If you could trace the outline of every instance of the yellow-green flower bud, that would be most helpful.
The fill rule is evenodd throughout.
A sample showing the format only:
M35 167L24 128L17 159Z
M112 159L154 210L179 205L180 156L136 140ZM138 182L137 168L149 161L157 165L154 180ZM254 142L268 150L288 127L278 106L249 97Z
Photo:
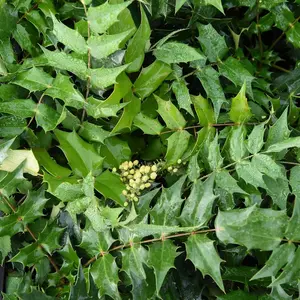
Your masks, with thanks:
M134 181L138 184L142 181L140 180L142 179L138 178Z
M134 178L137 179L137 178L141 178L141 173L138 171L136 171L134 175Z
M144 182L147 182L149 179L150 178L146 175L145 174L142 178L143 183Z
M150 175L150 178L153 180L155 180L157 176L157 173L156 172L152 172Z
M151 168L152 171L155 172L157 171L157 166L155 165L154 164Z
M124 172L123 176L126 177L130 174L128 172Z
M135 196L133 199L136 203L138 201L138 197Z
M117 170L115 167L112 169L112 173L113 171L114 173L118 171Z
M126 188L128 191L132 189L131 188L129 185L126 185Z
M146 166L145 169L145 173L149 173L151 169L150 170L150 166Z
M127 190L123 190L122 193L125 197L127 194Z
M128 202L126 202L128 201L124 202L124 206L127 207L128 206Z
M140 168L140 172L143 173L145 172L145 166L141 166Z
M147 188L151 187L151 183L146 183L145 186Z
M133 162L131 161L130 160L128 164L130 169L131 168L133 167Z
M177 163L180 164L181 164L182 160L180 159L178 159Z
M173 170L173 167L171 166L169 166L167 170L169 171L169 172Z
M145 185L143 184L140 185L140 190L144 190L145 189Z
M130 169L130 174L132 174L132 176L135 172L136 171L132 169L131 171Z
M175 173L179 170L176 168L175 168L173 169L173 173Z
M139 161L137 160L136 159L133 163L135 166L139 164Z

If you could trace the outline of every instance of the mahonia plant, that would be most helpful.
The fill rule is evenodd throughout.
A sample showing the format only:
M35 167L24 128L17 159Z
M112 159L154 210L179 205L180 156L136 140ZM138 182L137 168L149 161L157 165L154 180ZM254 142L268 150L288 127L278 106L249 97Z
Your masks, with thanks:
M300 79L300 0L294 0L58 0L0 0L0 287L3 300L52 299L249 299L270 300L299 298L300 248L300 116L299 111Z

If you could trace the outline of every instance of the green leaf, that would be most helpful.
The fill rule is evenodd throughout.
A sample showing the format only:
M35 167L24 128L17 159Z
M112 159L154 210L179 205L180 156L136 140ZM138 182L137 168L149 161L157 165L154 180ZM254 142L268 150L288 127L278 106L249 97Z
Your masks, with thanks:
M127 49L125 55L125 63L129 64L130 62L130 65L126 71L130 73L139 71L141 67L144 60L145 52L147 44L150 38L151 31L147 16L144 10L142 5L140 6L141 12L141 23L138 29L132 39L129 41Z
M283 265L284 266L292 260L294 256L296 247L295 248L294 244L287 243L281 245L273 251L271 255L265 264L263 268L252 277L251 280L255 280L266 277L272 277L277 275L278 271L282 269Z
M215 118L214 111L210 104L208 100L204 98L200 95L196 96L192 96L192 101L194 105L198 118L199 122L201 126L210 126L210 125L215 123Z
M156 285L156 293L158 296L165 278L167 274L170 269L175 267L174 262L176 257L181 253L177 252L177 247L169 240L165 240L159 243L154 243L149 246L149 254L148 265L154 269Z
M192 110L191 107L191 103L192 105L191 99L188 88L187 89L186 83L183 78L179 80L175 81L172 84L172 90L174 93L176 97L178 104L180 108L185 110L190 114L193 116L194 115Z
M265 147L268 149L271 145L281 142L289 138L290 134L290 129L289 131L287 117L288 109L286 109L275 123L274 125L270 127L267 140Z
M101 147L100 151L101 155L105 157L104 162L104 167L108 167L110 168L114 167L118 168L122 162L130 160L132 154L127 142L117 137L110 137L105 140L105 145Z
M238 126L236 127L232 127L232 128L229 135L229 153L232 160L236 162L240 162L246 155L247 151L245 143L245 138L247 133L245 127L243 126Z
M176 107L170 100L166 101L155 95L154 95L158 105L158 109L157 111L160 115L166 124L169 129L183 129L186 123L185 119L184 118L180 112Z
M74 131L70 133L64 132L56 129L54 132L60 144L60 146L67 158L70 166L75 173L79 175L84 177L91 171L96 173L100 171L102 165L103 159L97 152L94 147L81 139Z
M230 110L229 114L230 118L233 122L238 123L238 124L243 123L250 119L252 115L250 108L247 101L246 94L246 83L244 83L241 89L236 97L232 98L232 101Z
M187 3L187 0L176 0L175 9L175 15L179 10L182 6L183 6L186 1Z
M172 71L172 69L166 64L157 60L150 65L142 70L139 76L135 82L134 85L134 92L138 94L138 96L142 98L143 99L147 97L153 93L162 83Z
M248 138L246 145L248 150L251 154L257 154L262 148L264 144L264 137L265 129L265 125L263 122L262 124L255 126L254 127Z
M217 197L213 192L214 182L214 177L212 174L204 183L199 179L193 183L192 189L190 194L186 201L183 209L179 219L183 226L201 226L205 224L209 221L212 216L212 209L214 202Z
M186 243L187 259L191 260L195 267L200 270L203 276L207 275L211 276L221 290L225 292L220 270L220 264L222 261L219 256L214 246L214 241L210 240L207 236L203 235L195 234L189 237Z
M52 16L53 26L53 32L57 38L59 42L63 43L65 45L72 50L80 54L86 54L87 52L87 46L85 40L80 34L79 32L68 27L61 22L56 19L54 15L50 15Z
M283 269L282 273L273 281L272 282L270 286L276 286L288 283L290 283L295 280L297 280L300 269L300 265L299 261L300 257L300 248L298 247L293 257L287 264Z
M222 170L216 173L216 184L221 188L230 193L235 193L248 194L238 186L237 182L230 174L227 170Z
M139 245L134 245L128 248L123 251L122 252L122 270L124 270L133 281L133 278L139 278L145 280L146 278L146 274L144 270L143 264L145 264L147 260L148 253L147 251L143 246Z
M37 104L31 99L17 99L12 101L4 102L0 102L0 112L14 115L20 117L27 118L32 117L36 114L35 113L37 106Z
M185 44L176 42L169 42L162 45L163 46L158 46L154 52L155 57L159 60L164 62L168 64L175 63L186 63L192 61L204 59L205 57L195 49Z
M286 181L286 177L283 170L282 166L278 165L270 156L263 154L257 154L253 157L252 162L253 166L259 171L264 174L270 177L275 179L280 178Z
M295 200L294 205L292 217L289 220L286 232L286 237L291 240L297 240L300 238L299 229L298 231L300 220L299 215L300 217L300 166L296 166L291 169L290 176L290 185L292 188L292 192L295 196Z
M205 6L207 5L211 5L218 9L218 10L224 14L223 6L222 5L222 1L220 0L195 0L195 2L196 4Z
M29 293L22 293L19 295L22 299L27 300L52 300L53 298L40 291L36 290L33 290Z
M133 121L136 116L140 111L141 105L141 101L131 92L130 92L124 97L124 102L129 102L129 104L125 107L122 115L118 122L112 131L112 134L127 129L131 130L131 128Z
M274 204L276 204L281 210L286 209L287 202L288 196L290 193L289 185L287 180L285 179L281 179L281 178L276 180L272 178L268 177L263 177L267 187L266 189L269 196L270 195L272 199Z
M117 77L129 66L127 65L123 65L125 66L121 66L113 68L107 68L91 69L89 70L89 74L91 78L91 83L93 87L97 88L104 89L116 83Z
M83 299L81 300L87 299L87 288L85 278L81 264L78 265L76 280L75 284L71 286L69 299L72 300Z
M112 237L109 229L105 229L100 232L95 231L91 225L89 223L82 232L82 239L80 244L79 247L86 250L88 254L92 257L96 257L102 252L107 252L110 247L114 241Z
M95 283L99 289L99 297L107 295L114 299L121 299L118 290L118 285L119 280L118 273L118 268L115 261L114 257L110 254L106 254L98 258L91 268L90 271Z
M43 93L46 95L51 96L49 97L60 99L64 101L67 107L68 106L73 107L78 109L83 108L84 103L84 99L82 95L76 90L71 82L69 77L61 74L62 73L58 73L51 86Z
M298 22L292 26L291 27L286 33L287 39L295 48L300 48L300 44L299 40L300 36L300 25Z
M167 152L165 158L167 165L171 165L176 164L178 160L182 157L186 150L187 150L190 138L191 135L185 130L180 130L175 132L167 139L168 143Z
M228 50L228 48L225 41L225 38L218 33L211 24L205 25L198 23L197 26L197 30L198 28L199 35L198 39L201 45L202 49L204 53L207 57L210 62L216 62L223 59L226 54L227 54Z
M32 151L33 150L13 150L9 149L7 153L7 156L0 166L0 170L11 172L15 170L21 163L24 163L23 170L24 173L28 173L34 176L37 176L39 169L39 165Z
M91 96L92 97L89 97L86 105L87 107L87 111L88 115L94 117L95 119L112 117L112 116L116 117L117 112L128 104L129 103L113 104L108 103L110 102L103 101L96 99Z
M241 161L243 162L237 164L236 167L236 171L239 177L243 179L245 182L250 184L257 188L261 187L266 189L267 187L265 183L263 178L263 174L256 168L254 164L249 162L250 161Z
M125 201L126 201L125 197L122 194L122 192L125 188L125 186L121 181L119 176L108 171L108 170L104 172L99 176L95 178L95 189L99 192L106 198L112 199L113 200L120 205L123 206Z
M86 121L82 123L78 132L80 136L90 142L98 142L104 144L104 140L110 136L111 134L110 132L103 129L102 130L102 126L99 126Z
M68 71L74 74L80 78L84 80L87 78L87 67L84 61L80 59L76 58L75 58L69 54L63 53L65 52L55 51L50 51L45 48L42 47L43 53L44 51L44 56L47 60L47 64L55 68ZM47 88L49 87L48 85Z
M0 236L0 262L2 266L4 262L6 257L12 250L11 245L11 241L10 236L4 235L5 236Z
M91 6L89 7L88 12L88 20L90 24L91 30L96 33L104 33L111 26L118 21L118 16L127 6L131 4L131 1L127 1L122 3L116 4L108 4L110 3L106 2L103 4L95 7Z
M281 142L276 143L269 146L266 152L266 153L275 152L280 152L289 148L295 147L300 148L300 137L296 137L292 138L288 138L288 139Z
M287 217L285 211L277 211L269 209L257 208L255 205L244 209L239 209L223 212L219 211L215 222L215 226L218 239L225 244L231 243L241 245L246 247L249 249L259 249L265 251L269 251L278 247L284 235L287 221Z
M33 67L30 70L19 73L13 83L18 85L29 90L31 92L37 91L41 91L51 87L51 86L53 79L49 74L45 72L38 68Z
M209 141L208 153L208 157L207 158L211 171L219 169L222 165L223 163L223 159L220 153L220 147L218 141L218 134L216 134L213 140L214 141Z
M219 73L214 69L210 66L207 66L202 69L198 71L197 72L196 74L202 85L206 93L208 98L212 101L214 107L215 119L217 120L219 116L220 110L224 102L226 103L227 101L224 94L222 87L219 80Z
M1 141L0 146L0 163L1 165L3 161L7 158L8 154L9 153L7 153L11 146L15 140L15 138L11 138L13 139Z
M41 103L37 105L35 117L36 119L37 125L42 127L46 133L47 132L51 130L54 130L57 126L59 124L65 119L66 115L66 114L65 110L62 110L61 114L59 113L51 107L43 103Z
M242 91L244 88L250 96L252 99L253 97L252 87L251 84L254 79L254 78L244 66L236 59L232 57L230 57L224 62L219 64L219 73L231 81L237 86L242 87Z
M129 39L132 32L132 30L129 30L118 34L112 35L91 36L89 40L88 41L88 46L91 52L91 55L96 58L99 59L105 58L116 51L120 48L120 45L122 45Z
M14 7L3 2L1 3L0 4L0 40L2 40L9 37L16 27L18 18L18 11L13 8Z
M199 153L196 154L192 156L191 157L189 161L187 172L188 177L191 182L196 182L198 178L200 175L201 169L198 163L198 157Z
M133 124L137 127L141 129L145 134L152 135L159 135L163 129L164 128L157 119L153 119L149 117L141 112L134 117Z
M186 179L186 176L183 176L169 188L163 188L162 193L156 204L152 210L150 214L152 218L151 224L160 225L169 225L173 226L178 224L178 220L176 218L179 216L181 207L183 200L181 197L181 193L184 183Z

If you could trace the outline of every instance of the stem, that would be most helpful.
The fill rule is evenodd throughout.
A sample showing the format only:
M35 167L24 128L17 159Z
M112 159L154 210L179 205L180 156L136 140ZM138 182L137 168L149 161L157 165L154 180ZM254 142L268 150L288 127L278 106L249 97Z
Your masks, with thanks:
M110 249L106 252L100 252L101 257L102 256L111 252L122 249L130 247L133 247L134 245L149 244L147 243L157 242L161 241L162 242L165 240L179 237L188 236L196 234L201 234L211 232L215 232L219 230L217 229L208 229L206 230L201 230L190 232L175 234L167 236L162 235L160 238L155 238L147 240L136 242L131 242L129 243L116 246ZM95 256L85 263L84 267L88 266L93 262L97 260L97 257Z
M273 63L272 67L277 69L286 73L290 73L290 71L284 68L274 64Z
M258 33L259 46L260 54L260 66L261 68L261 63L263 56L263 45L261 35L259 21L259 0L257 0L257 4L256 21L257 25L256 25Z
M283 37L289 29L293 27L300 19L300 16L298 17L294 20L292 24L290 24L288 28L284 31L282 33L278 38L274 41L269 50L272 50L276 45Z
M37 8L41 1L42 0L38 0L40 1L36 1L38 2L34 5L27 11L23 14L17 22L17 24L21 22L20 21L24 18L32 11Z
M90 91L91 81L91 77L92 76L88 75L87 80L86 91L85 98L85 102L88 102L89 93ZM80 0L80 1L82 4L84 9L85 15L87 19L88 30L87 35L88 33L88 39L89 39L91 35L90 24L88 20L87 13L87 8L83 0ZM87 66L88 72L91 68L91 52L89 47L88 50L88 62ZM82 124L85 118L86 113L86 109L84 106L81 119L81 122Z

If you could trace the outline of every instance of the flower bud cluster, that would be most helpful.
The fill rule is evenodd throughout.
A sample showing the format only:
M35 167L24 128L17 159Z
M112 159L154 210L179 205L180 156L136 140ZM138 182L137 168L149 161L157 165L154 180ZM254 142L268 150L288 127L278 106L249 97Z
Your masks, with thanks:
M141 165L139 161L135 160L136 161L126 161L121 164L118 171L115 167L112 172L118 172L120 176L122 182L125 184L126 188L121 193L126 197L128 201L133 201L137 202L142 191L146 189L151 187L152 184L155 180L160 167L158 164L148 165ZM129 202L125 202L124 205L127 206Z
M180 168L184 165L186 165L186 162L182 162L182 160L180 159L178 159L177 163L168 167L167 166L167 171L171 173L172 174L177 174Z

